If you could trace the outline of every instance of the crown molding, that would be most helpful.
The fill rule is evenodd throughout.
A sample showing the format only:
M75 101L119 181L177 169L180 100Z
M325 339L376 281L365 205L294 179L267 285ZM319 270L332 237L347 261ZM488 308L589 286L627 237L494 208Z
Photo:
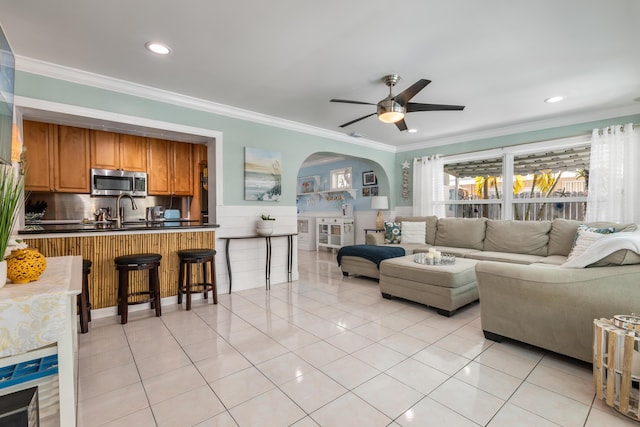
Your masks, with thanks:
M537 121L522 123L495 128L439 138L434 138L429 140L407 145L401 147L397 147L397 152L404 152L473 141L535 131L596 121L637 114L640 114L640 105L632 105L627 107L622 107L576 114L568 115Z
M405 152L461 143L559 127L636 114L640 114L640 105L609 109L562 116L531 122L521 123L494 128L468 132L456 135L437 137L398 147L372 140L312 126L284 119L205 100L110 77L17 55L16 66L17 70L84 85L170 104L214 114L280 128L333 140L345 142L357 146L393 153Z
M248 121L348 143L359 146L393 153L397 152L397 147L371 140L346 135L341 133L255 112L213 102L160 89L150 87L114 78L22 56L16 56L16 69L20 71L40 75L47 77L139 97L214 114Z

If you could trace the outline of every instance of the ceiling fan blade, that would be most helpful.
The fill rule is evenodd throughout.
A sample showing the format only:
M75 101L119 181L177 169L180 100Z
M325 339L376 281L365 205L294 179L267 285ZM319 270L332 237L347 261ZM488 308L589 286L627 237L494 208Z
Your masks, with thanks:
M464 110L465 106L450 105L432 104L408 103L406 107L407 112L428 111L460 110Z
M406 89L402 92L395 96L395 101L401 105L405 105L418 93L432 81L425 79L420 79L410 87Z
M405 131L408 129L406 123L404 119L398 120L400 121L395 122L395 124L400 131Z
M351 121L341 125L339 127L343 128L359 121L369 117L378 114L376 113L373 113L366 115Z
M359 101L350 100L336 99L331 99L330 102L345 103L353 104L370 105L377 105L371 103Z

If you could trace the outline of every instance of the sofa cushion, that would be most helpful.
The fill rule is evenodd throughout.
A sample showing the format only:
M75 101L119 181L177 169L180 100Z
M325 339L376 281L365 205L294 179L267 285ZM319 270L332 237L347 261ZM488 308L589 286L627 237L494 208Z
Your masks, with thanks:
M402 243L422 244L424 245L426 241L426 223L422 222L402 221L401 223Z
M527 221L505 220L488 220L486 226L486 234L483 251L502 252L542 256L546 256L548 251L547 247L549 240L549 233L551 229L551 222L547 221Z
M547 257L537 255L514 253L491 251L477 251L472 253L467 254L464 258L486 261L493 261L526 265L541 261Z
M395 218L395 223L410 222L425 222L426 232L426 243L433 245L435 244L435 240L436 232L438 221L438 216L399 216Z
M579 221L562 219L553 219L549 238L548 251L548 256L559 255L566 257L569 255L573 246L578 227L581 223Z
M619 250L605 257L599 261L595 263L588 265L588 267L597 267L616 266L623 265L640 264L640 255L630 250Z
M583 224L590 228L597 228L601 229L608 228L613 228L615 232L633 232L638 230L638 226L634 223L620 224L613 222L609 222L600 221L596 222L591 222Z
M476 249L483 250L483 241L485 237L486 225L486 218L473 219L465 218L440 218L438 221L435 243L436 246L445 246Z
M385 241L384 239L385 244L396 244L400 243L401 239L401 224L392 222L384 222L385 234Z

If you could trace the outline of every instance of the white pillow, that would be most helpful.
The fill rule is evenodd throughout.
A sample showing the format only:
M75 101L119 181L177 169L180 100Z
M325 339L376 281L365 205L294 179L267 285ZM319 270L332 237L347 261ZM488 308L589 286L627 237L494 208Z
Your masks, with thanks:
M425 244L426 240L426 222L416 222L404 221L401 223L402 237L402 243L414 243Z
M591 244L607 235L602 233L594 232L586 230L579 230L576 241L572 250L568 257L567 261L582 255Z

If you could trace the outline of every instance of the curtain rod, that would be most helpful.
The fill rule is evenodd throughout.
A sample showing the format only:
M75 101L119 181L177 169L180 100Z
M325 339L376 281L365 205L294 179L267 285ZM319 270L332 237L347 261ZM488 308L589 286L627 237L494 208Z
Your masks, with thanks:
M604 128L597 129L599 134L600 134L604 133L605 129L606 129L608 133L611 133L611 129L614 128L618 127L619 129L623 131L627 124L618 124L614 125L608 126ZM632 129L637 129L640 125L638 124L632 123Z

